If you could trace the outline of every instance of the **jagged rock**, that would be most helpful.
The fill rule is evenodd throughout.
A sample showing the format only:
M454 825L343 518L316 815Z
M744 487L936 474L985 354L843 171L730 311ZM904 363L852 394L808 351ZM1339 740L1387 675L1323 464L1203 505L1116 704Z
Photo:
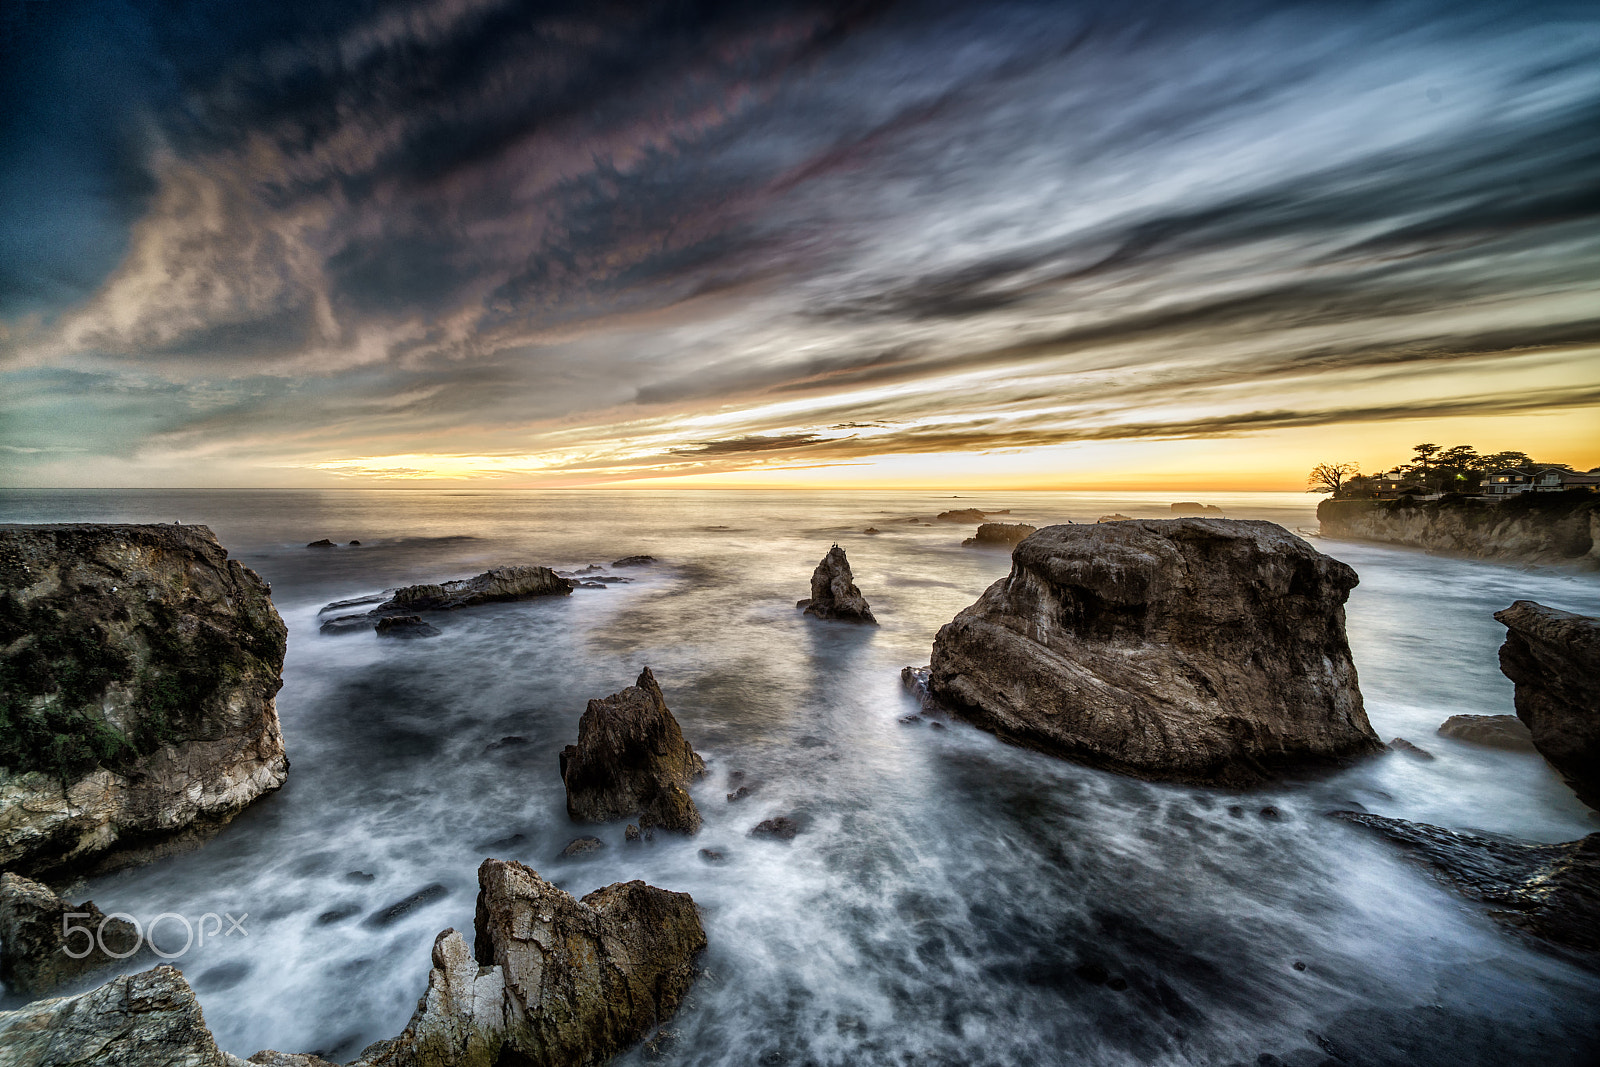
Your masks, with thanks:
M312 1053L287 1053L269 1049L257 1052L241 1063L255 1064L259 1067L339 1067L341 1066Z
M1449 717L1436 731L1439 735L1474 744L1517 751L1534 751L1535 747L1528 727L1514 715L1478 715L1462 714Z
M280 682L287 630L273 607L266 582L226 554L209 529L199 525L0 525L0 866L27 874L116 866L191 843L214 831L259 796L284 784L288 769L274 701Z
M541 879L536 872L518 863L489 858L480 867L475 946L478 965L504 975L506 1022L503 1058L537 1067L601 1063L671 1018L695 978L695 958L707 943L693 898L635 881L610 885L577 900Z
M816 568L811 579L811 598L797 603L797 608L803 608L805 614L818 618L878 625L868 603L853 582L853 575L844 550L835 543Z
M605 699L591 699L580 721L578 745L566 747L560 755L561 776L566 786L568 814L577 821L600 822L638 815L641 828L657 827L692 834L700 828L701 816L685 787L704 772L704 762L683 737L681 729L668 708L654 674L646 666L635 684Z
M1498 654L1502 672L1515 683L1515 706L1518 718L1528 726L1533 744L1545 759L1562 774L1579 798L1592 808L1600 809L1600 619L1547 607L1521 599L1494 616L1507 627L1507 637Z
M936 521L941 521L963 523L982 522L987 513L977 509L955 509L940 513L936 517Z
M1016 546L1011 572L938 632L927 683L931 697L954 713L1017 744L1145 778L1239 785L1260 782L1279 766L1377 752L1382 746L1367 721L1345 634L1343 604L1357 581L1354 571L1271 522L1216 519L1176 519L1046 527Z
M636 842L641 839L642 833L638 825L629 823L626 827L624 832L625 840L629 842Z
M368 1046L350 1067L493 1067L499 1060L509 1031L508 996L501 966L481 966L459 933L452 928L442 931L435 939L427 987L403 1033Z
M1430 762L1436 758L1428 751L1403 738L1395 737L1387 744L1391 750L1402 753L1413 758Z
M169 966L159 966L141 973L121 976L89 992L70 997L36 1001L14 1011L0 1013L0 1063L14 1067L233 1067L242 1062L221 1052L207 1028L199 1005L180 972Z
M624 557L611 563L612 568L634 567L651 565L657 562L655 557L645 554Z
M978 527L974 537L965 539L962 544L967 547L1011 547L1035 532L1036 528L1030 525L1022 524L984 523Z
M1214 505L1209 505L1191 501L1175 502L1170 507L1174 517L1191 517L1212 516L1221 517L1223 513L1222 509Z
M551 569L540 566L509 566L494 568L475 577L438 584L416 585L397 589L391 598L374 610L379 614L408 614L423 610L452 610L488 603L514 601L544 596L570 596L571 586Z
M437 636L441 633L439 629L426 622L419 615L384 616L377 620L374 629L378 636L398 638L419 638ZM324 633L327 629L327 624L323 624Z
M325 538L309 543L305 547L312 548L330 548L337 547L336 543L329 539Z
M1469 898L1495 906L1492 917L1556 944L1589 952L1600 952L1600 832L1566 843L1533 845L1466 833L1365 813L1341 811L1330 814L1379 832L1439 874Z
M77 977L110 966L131 954L141 941L132 924L120 919L107 919L91 900L75 906L42 884L8 872L0 875L0 979L11 992L38 995ZM100 949L101 941L110 954Z

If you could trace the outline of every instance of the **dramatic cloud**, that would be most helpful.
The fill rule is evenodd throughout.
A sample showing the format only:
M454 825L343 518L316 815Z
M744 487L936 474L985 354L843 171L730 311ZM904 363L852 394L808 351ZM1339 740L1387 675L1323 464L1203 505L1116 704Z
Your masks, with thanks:
M1600 409L1600 148L1600 19L1589 4L579 4L444 0L367 4L291 2L250 11L208 0L176 4L36 3L0 63L0 434L7 482L37 482L102 457L149 468L392 479L467 477L554 483L860 461L864 457L1237 434L1292 427Z

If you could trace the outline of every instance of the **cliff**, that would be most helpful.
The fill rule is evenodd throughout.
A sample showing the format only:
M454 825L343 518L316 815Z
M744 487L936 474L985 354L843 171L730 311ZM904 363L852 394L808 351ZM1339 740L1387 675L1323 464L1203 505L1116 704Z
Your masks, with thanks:
M1487 560L1564 565L1600 570L1600 496L1585 492L1563 493L1523 493L1499 503L1451 496L1435 502L1352 500L1325 500L1316 509L1323 537L1382 542Z
M104 868L212 831L259 796L282 785L288 772L274 700L280 685L287 630L271 603L267 583L228 555L203 525L0 525L0 866L30 874Z
M1498 656L1502 672L1515 683L1515 708L1518 717L1528 726L1534 745L1549 763L1562 774L1582 801L1600 811L1600 619L1548 607L1522 599L1494 615L1508 630Z

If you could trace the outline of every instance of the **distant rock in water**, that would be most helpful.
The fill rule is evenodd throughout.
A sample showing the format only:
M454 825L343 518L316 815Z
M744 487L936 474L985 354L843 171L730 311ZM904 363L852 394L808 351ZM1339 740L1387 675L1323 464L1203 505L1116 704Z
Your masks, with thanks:
M1190 501L1172 503L1170 507L1174 517L1195 517L1210 516L1221 517L1223 513L1222 509L1216 506Z
M1131 517L1126 516L1119 513L1112 513L1114 514L1104 515L1096 519L1097 523L1106 523L1132 521Z
M974 537L965 539L962 544L967 547L1012 547L1036 531L1036 527L1024 524L983 523L978 528Z
M324 538L307 544L306 547L311 548L333 548L338 546L335 542L326 538Z
M287 629L273 607L266 582L233 559L201 525L0 525L0 709L0 866L25 874L101 869L142 859L214 832L256 798L283 785L288 769L274 699L280 687Z
M1498 656L1502 672L1515 683L1515 706L1518 718L1528 726L1533 744L1549 763L1564 776L1580 799L1592 808L1600 809L1600 619L1548 607L1521 599L1494 615L1508 629Z
M1013 743L1144 778L1239 785L1261 782L1278 766L1374 753L1383 750L1366 717L1345 633L1343 604L1358 580L1354 571L1271 522L1214 519L1179 519L1046 527L1016 546L1011 572L938 632L926 689L942 706Z
M853 575L844 550L835 543L816 568L811 579L811 598L797 602L797 608L802 608L805 614L824 619L878 625L866 600L853 581Z
M874 527L868 527L861 532L866 535L878 535L881 531Z
M0 1012L0 1063L44 1067L59 1065L105 1065L109 1067L236 1067L239 1061L223 1053L206 1027L199 1004L180 972L170 966L159 966L141 973L121 976L93 990L75 996L36 1001L12 1012Z
M419 615L404 615L378 618L374 628L379 636L399 638L418 638L436 636L442 633L439 629L426 622ZM323 627L323 632L328 632L326 622Z
M1535 751L1532 735L1526 725L1514 715L1486 715L1460 714L1448 718L1436 731L1439 735L1481 746L1519 751Z
M977 509L953 509L941 513L936 516L936 520L957 523L965 523L982 522L988 513Z
M75 906L42 884L8 872L0 875L0 980L10 992L34 995L44 994L77 977L114 965L137 948L141 936L128 921L108 918L89 901Z
M611 563L611 568L619 568L645 566L651 565L657 562L656 558L650 555L641 554L624 557Z
M379 614L411 613L422 610L453 610L488 603L514 601L544 596L570 596L571 586L551 569L540 566L506 566L492 569L475 577L438 584L416 585L397 589L391 598L374 610Z
M591 699L579 723L579 742L560 753L561 776L566 787L568 815L579 822L599 822L639 816L639 825L646 830L657 827L693 835L700 828L701 816L686 787L704 772L704 762L684 738L649 667L644 668L635 685L604 699Z
M360 540L352 540L347 544L351 547L360 547L362 543Z
M1555 944L1592 953L1600 952L1600 832L1561 844L1521 844L1365 813L1338 811L1334 816L1375 830L1410 853L1469 898L1494 906L1491 917Z

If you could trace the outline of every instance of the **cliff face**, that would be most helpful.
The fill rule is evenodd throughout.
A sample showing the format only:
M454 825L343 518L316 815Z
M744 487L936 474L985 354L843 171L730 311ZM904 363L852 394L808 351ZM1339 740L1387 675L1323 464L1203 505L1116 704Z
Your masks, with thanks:
M260 795L282 785L288 773L274 699L280 686L287 630L273 607L265 581L226 554L207 527L167 525L0 525L0 866L32 874L105 866L137 858L137 853L215 829Z
M1518 717L1528 725L1535 748L1563 775L1582 801L1600 811L1600 619L1548 607L1524 599L1494 614L1508 629L1498 657L1502 672L1515 683L1515 707Z
M1575 497L1564 494L1523 494L1506 502L1432 502L1409 504L1405 501L1324 500L1317 510L1322 536L1389 543L1488 560L1566 565L1600 570L1600 497L1585 493Z
M1271 522L1179 518L1046 527L1018 544L1011 572L938 632L927 685L932 699L1011 742L1142 777L1242 785L1261 781L1275 765L1376 752L1382 747L1368 724L1345 634L1343 604L1358 579L1352 570Z

